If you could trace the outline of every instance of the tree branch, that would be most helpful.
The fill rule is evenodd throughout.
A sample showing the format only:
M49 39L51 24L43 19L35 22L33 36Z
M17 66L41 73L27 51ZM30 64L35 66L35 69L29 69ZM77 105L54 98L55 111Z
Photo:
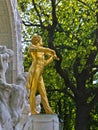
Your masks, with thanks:
M52 8L52 27L55 27L56 26L58 21L57 22L56 11L56 0L51 0Z
M56 6L62 1L60 0L56 3Z
M94 96L93 97L92 101L88 104L89 108L89 112L92 108L93 109L94 106L97 101L98 103L98 88L96 88L93 93Z
M68 71L67 70L63 70L61 66L62 58L60 58L60 60L55 62L55 66L57 73L60 73L58 74L62 77L67 88L70 88L75 95L77 92L76 88L75 87L70 80L68 75ZM59 55L59 57L60 57L60 56Z
M47 89L48 92L56 92L63 93L69 95L74 101L74 96L71 94L65 89ZM50 86L49 88L51 88Z
M39 12L37 8L36 4L34 0L32 0L32 2L33 4L38 17L39 17L39 20L42 27L43 25L43 23Z
M71 47L63 44L61 45L59 45L55 47L59 49L57 50L62 50L66 49L70 50L74 50L75 49Z
M46 11L46 10L42 8L43 7L38 4L37 5L40 9L42 13L40 14L42 14L48 18L49 18L49 15L45 13Z
M22 19L22 23L26 26L34 26L41 27L41 25L39 24L34 24L28 21L23 21Z
M78 1L87 7L92 11L95 12L95 10L94 10L84 2L82 0L78 0Z

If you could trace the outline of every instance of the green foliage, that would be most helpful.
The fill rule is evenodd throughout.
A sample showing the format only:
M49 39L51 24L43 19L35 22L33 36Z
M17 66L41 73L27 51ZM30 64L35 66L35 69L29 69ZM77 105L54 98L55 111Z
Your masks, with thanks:
M97 71L98 59L97 52L97 45L95 44L96 34L96 29L98 25L97 21L96 14L98 11L96 4L96 0L81 0L83 1L77 0L61 0L63 1L56 0L55 8L56 12L57 24L54 31L52 44L60 55L62 56L61 69L68 72L68 76L69 80L74 86L76 88L78 88L77 84L77 80L81 75L84 70L89 70L89 75L86 80L85 83L85 87L87 91L90 88L95 89L97 85L98 84L93 84L93 80L97 80L97 73L93 72ZM64 121L64 130L74 130L74 125L76 114L76 106L75 102L72 97L74 97L74 94L72 90L66 84L65 79L58 74L55 69L55 62L51 64L45 69L43 74L47 91L48 91L48 97L52 107L56 113L60 114L62 118ZM35 0L35 4L34 2L33 4L31 0L20 0L19 2L18 0L19 10L20 10L22 19L25 23L24 25L23 23L23 34L24 44L27 46L30 42L32 35L36 33L41 35L45 44L45 46L48 46L48 39L51 38L48 34L49 34L49 28L52 26L53 22L53 15L52 0ZM25 51L23 52L24 54L24 63L25 71L28 71L29 66L30 68L31 60L27 53L28 47L26 47ZM95 126L93 120L97 122L98 120L96 115L98 114L95 108L94 108L92 114L91 112L91 116L90 129L93 130ZM90 103L95 95L93 95L93 91L89 96L85 102ZM93 54L96 54L92 61L87 65L88 60L90 55L93 56ZM77 70L77 74L75 76L75 66ZM97 125L96 123L96 129L94 130L97 130ZM82 80L85 77L81 77ZM90 64L92 65L90 69ZM81 86L83 82L79 85Z
M24 71L27 72L28 72L29 69L32 62L32 60L29 54L28 53L28 47L26 47L24 53L23 52L24 56L24 64L23 62L24 66Z
M93 109L90 115L90 119L89 124L93 124L91 125L93 126L89 125L91 127L88 129L93 130L97 130L98 128L98 103L97 103L94 108L94 111Z

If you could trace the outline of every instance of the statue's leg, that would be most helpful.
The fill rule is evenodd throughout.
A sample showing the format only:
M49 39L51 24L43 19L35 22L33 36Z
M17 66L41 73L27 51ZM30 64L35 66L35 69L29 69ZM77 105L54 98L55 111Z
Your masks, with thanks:
M41 96L42 106L43 104L44 109L47 114L53 114L54 113L51 108L49 104L47 96L45 87L44 83L43 78L41 75L38 82L38 90Z
M38 84L39 77L40 73L38 69L37 68L35 72L32 76L32 83L30 89L30 102L31 114L38 114L36 110L36 99L35 98Z
M37 88L36 87L32 87L30 90L30 102L31 114L37 114L36 108L35 97L36 92Z

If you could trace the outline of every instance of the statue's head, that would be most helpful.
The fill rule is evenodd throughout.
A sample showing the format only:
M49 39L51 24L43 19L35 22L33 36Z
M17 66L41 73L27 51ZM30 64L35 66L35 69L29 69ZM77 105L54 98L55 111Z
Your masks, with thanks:
M5 53L9 55L10 59L14 54L14 53L11 49L7 49L7 47L5 46L0 45L0 54L5 54Z
M6 46L1 46L0 44L0 54L5 53L7 50Z
M40 94L36 96L36 105L39 105L41 102L41 95Z
M33 36L31 41L33 45L38 45L42 46L43 45L41 36L39 35L35 35Z

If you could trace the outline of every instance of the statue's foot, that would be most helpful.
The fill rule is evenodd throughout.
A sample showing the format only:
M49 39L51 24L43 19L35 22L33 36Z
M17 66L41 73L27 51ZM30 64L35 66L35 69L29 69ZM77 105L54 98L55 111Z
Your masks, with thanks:
M35 115L40 114L36 111L31 112L32 115Z
M52 111L48 112L45 113L47 114L56 114Z

